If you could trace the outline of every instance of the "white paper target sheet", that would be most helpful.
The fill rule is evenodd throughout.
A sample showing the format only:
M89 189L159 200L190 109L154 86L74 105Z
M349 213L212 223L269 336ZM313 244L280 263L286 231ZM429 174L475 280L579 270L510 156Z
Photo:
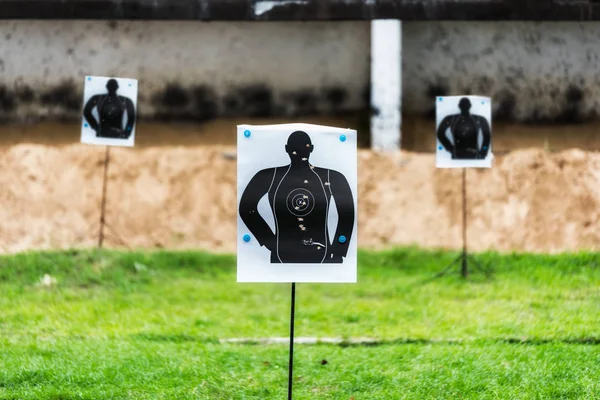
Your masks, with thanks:
M85 80L81 132L81 143L96 145L134 147L136 126L138 81L133 79L113 77L87 76Z
M262 126L240 125L237 129L237 205L237 282L323 282L352 283L357 281L357 134L356 130L305 124L283 124Z
M492 152L491 109L491 99L487 97L464 95L466 96L444 96L436 98L436 168L491 168L494 156Z

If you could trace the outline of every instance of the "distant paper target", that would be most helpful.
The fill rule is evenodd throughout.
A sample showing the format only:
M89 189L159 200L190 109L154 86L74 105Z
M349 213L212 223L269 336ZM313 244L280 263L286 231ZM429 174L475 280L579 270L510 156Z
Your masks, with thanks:
M137 99L138 83L135 79L88 76L85 79L81 136L81 143L99 145L134 147L137 110Z
M447 96L436 98L436 168L491 168L493 157L491 139L491 101L489 97L471 96Z

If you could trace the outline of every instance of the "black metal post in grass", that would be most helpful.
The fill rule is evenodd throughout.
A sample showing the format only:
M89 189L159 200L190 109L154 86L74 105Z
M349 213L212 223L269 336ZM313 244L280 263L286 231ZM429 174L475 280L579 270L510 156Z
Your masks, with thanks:
M110 146L106 146L105 154L102 193L101 207L100 222L98 240L98 248L102 248L104 240L104 233L106 208L107 190L107 184L108 170L110 159Z
M290 323L290 332L289 355L289 359L288 382L288 400L292 400L293 386L293 360L294 338L295 309L295 283L291 283L291 300Z
M482 267L475 259L475 258L468 254L467 237L467 191L466 168L462 168L462 239L463 245L461 254L432 279L435 279L444 276L457 264L461 266L460 271L461 277L465 279L469 277L469 261L478 270L484 273L488 278L491 274L491 270Z
M101 208L100 213L100 219L98 235L98 250L102 249L106 238L110 237L120 244L129 249L131 249L127 243L106 220L107 194L108 171L110 160L110 146L106 146L104 164L104 168L102 188ZM108 229L108 233L104 231Z
M467 217L466 219L467 211L467 204L466 181L466 168L462 168L462 226L463 248L462 254L461 275L464 279L468 277L467 249Z

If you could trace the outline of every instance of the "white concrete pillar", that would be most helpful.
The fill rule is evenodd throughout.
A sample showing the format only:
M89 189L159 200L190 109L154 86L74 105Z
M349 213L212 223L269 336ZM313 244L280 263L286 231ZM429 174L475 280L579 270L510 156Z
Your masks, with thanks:
M371 118L371 145L372 149L391 151L400 149L401 137L401 103L402 67L401 46L402 42L401 21L397 20L373 20L371 24L371 106L374 112Z

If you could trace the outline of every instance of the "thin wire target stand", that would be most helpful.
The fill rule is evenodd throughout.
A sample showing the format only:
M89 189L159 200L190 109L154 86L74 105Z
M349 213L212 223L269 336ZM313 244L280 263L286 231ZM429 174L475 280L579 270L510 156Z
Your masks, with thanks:
M103 171L102 192L100 210L100 215L98 231L98 240L97 247L100 251L103 247L105 240L109 238L114 239L119 244L129 249L130 247L115 230L112 226L107 223L106 219L107 197L108 172L110 161L110 146L105 146L105 155L103 165Z
M473 256L468 253L467 244L467 193L466 168L462 168L462 247L462 251L456 259L455 259L440 272L431 279L436 279L446 275L451 272L456 265L460 265L460 274L462 278L468 278L469 274L469 263L474 266L476 270L485 274L485 276L489 278L492 274L492 270L481 266Z

